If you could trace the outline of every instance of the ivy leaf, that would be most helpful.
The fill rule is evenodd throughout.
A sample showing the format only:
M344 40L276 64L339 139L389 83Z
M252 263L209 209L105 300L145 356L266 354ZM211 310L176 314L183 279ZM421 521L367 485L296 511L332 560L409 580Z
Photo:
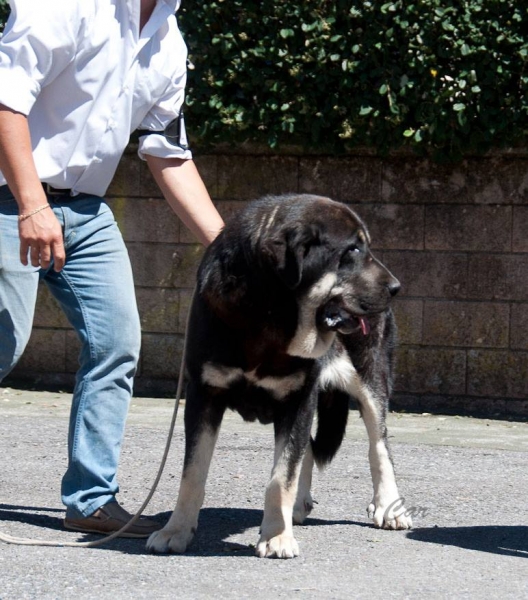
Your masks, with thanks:
M279 33L281 37L285 39L289 37L293 37L294 35L294 31L291 29L281 29Z

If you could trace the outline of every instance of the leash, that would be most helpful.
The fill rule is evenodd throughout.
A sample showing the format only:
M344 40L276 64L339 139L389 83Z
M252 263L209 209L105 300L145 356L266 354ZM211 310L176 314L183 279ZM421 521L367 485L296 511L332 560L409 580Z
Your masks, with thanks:
M43 540L27 538L19 538L11 536L7 534L0 533L0 541L9 544L28 546L76 547L90 548L99 546L108 542L118 537L125 532L134 524L138 521L143 512L148 505L155 492L163 472L169 452L174 431L183 385L185 360L187 341L187 334L189 319L188 315L182 355L181 365L172 417L164 452L162 458L156 477L145 500L132 519L128 522L120 529L111 534L100 539L88 542L67 542L56 540Z

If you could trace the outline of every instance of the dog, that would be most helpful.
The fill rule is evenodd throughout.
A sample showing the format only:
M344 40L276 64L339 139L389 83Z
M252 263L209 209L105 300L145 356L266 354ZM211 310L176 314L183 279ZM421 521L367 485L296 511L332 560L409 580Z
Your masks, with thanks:
M367 227L357 214L346 205L321 196L307 195L269 196L251 203L231 220L206 251L198 269L196 289L190 312L186 355L187 383L185 414L185 457L177 505L166 525L147 540L148 551L183 553L189 546L196 530L209 466L225 409L237 410L245 420L274 424L275 446L273 471L265 492L264 513L256 554L260 557L292 558L300 553L293 532L292 522L302 523L314 506L310 492L313 465L323 467L331 461L343 441L351 397L357 400L369 437L369 457L374 493L368 512L376 528L408 529L412 524L398 493L388 442L385 420L392 386L395 322L389 303L400 287L399 281L372 255ZM312 423L317 412L316 436L311 438Z

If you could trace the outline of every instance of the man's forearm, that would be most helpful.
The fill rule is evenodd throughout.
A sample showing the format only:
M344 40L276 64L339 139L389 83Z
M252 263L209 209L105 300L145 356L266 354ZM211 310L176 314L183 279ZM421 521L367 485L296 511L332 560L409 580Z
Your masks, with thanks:
M147 162L152 173L164 196L174 211L200 242L206 246L213 241L223 227L224 223L213 204L205 186L192 160L166 159L148 156Z
M0 104L0 169L4 175L12 192L17 200L21 213L27 213L46 202L46 197L39 180L32 154L31 140L26 116L16 112Z
M53 257L55 271L60 271L65 263L65 254L61 226L51 210L41 210L48 207L48 201L38 176L32 153L31 140L26 116L0 105L0 168L19 206L19 215L26 215L19 222L20 250L20 260L25 266L30 262L35 267L48 268Z

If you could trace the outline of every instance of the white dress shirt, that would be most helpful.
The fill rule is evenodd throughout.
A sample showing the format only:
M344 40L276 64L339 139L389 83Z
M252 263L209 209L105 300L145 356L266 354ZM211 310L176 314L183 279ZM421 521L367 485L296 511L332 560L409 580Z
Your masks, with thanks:
M181 0L159 0L149 21L140 33L140 0L10 0L12 12L0 43L0 103L28 116L35 162L40 179L55 187L72 189L74 194L80 192L104 195L114 175L131 133L137 128L161 131L179 114L184 101L187 50L178 28L174 14ZM171 158L191 159L190 150L169 143L163 135L148 135L140 139L139 154ZM0 185L7 183L0 171Z

